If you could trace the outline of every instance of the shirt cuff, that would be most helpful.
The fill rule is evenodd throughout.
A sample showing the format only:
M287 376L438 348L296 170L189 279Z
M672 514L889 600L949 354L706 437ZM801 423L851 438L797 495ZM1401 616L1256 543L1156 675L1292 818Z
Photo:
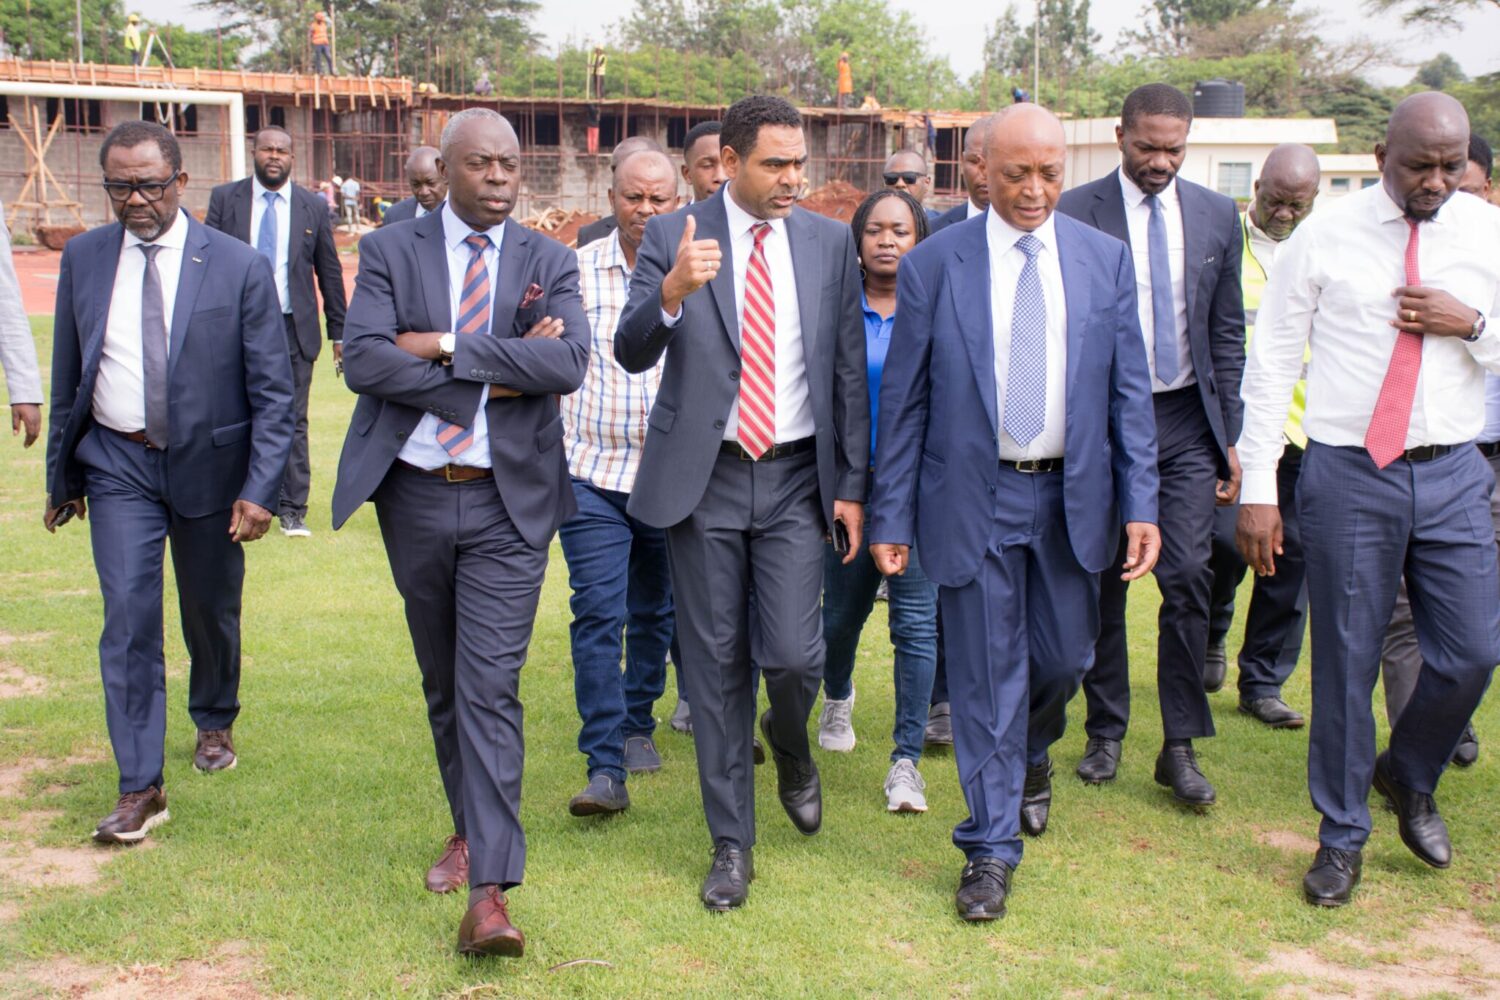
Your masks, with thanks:
M1239 503L1243 505L1248 504L1264 504L1274 506L1278 505L1278 494L1276 470L1244 469L1243 473Z
M665 309L661 309L661 320L664 325L670 328L674 328L681 321L683 313L683 308L680 303L676 315L668 314Z

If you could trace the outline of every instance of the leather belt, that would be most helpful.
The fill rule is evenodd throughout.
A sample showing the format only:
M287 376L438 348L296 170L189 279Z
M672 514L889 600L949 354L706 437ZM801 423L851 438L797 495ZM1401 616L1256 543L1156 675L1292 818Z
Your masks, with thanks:
M1027 474L1038 474L1062 471L1064 464L1064 458L1059 457L1055 458L1034 459L1015 461L1002 460L1000 464L1001 468L1010 469Z
M490 468L449 464L435 469L426 469L398 459L400 465L413 472L442 479L450 483L460 483L492 478L494 472Z
M1480 442L1476 443L1476 447L1483 456L1487 458L1493 458L1500 455L1500 440L1493 442Z
M743 461L768 461L792 456L814 450L816 441L816 437L807 437L799 440L774 445L758 458L753 457L735 441L724 441L721 445L721 454L735 457Z
M1428 445L1406 450L1397 457L1410 463L1416 463L1430 461L1444 456L1454 451L1457 446L1451 445Z
M144 445L147 449L154 450L164 450L148 440L144 431L121 432L117 431L115 433L131 442Z

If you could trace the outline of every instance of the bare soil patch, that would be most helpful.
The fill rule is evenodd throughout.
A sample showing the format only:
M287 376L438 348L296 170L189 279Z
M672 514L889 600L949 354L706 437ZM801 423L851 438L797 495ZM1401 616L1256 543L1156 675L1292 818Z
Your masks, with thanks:
M26 697L40 695L46 690L47 684L43 678L29 674L17 665L0 661L0 700Z
M1256 842L1271 847L1300 855L1312 856L1318 850L1319 844L1315 839L1292 831L1276 829L1258 831L1255 836Z
M268 995L256 985L257 967L246 946L232 943L222 946L208 959L179 961L168 964L137 964L127 967L89 964L63 957L44 962L28 963L0 980L0 984L43 994L76 998L109 998L113 1000L257 1000Z

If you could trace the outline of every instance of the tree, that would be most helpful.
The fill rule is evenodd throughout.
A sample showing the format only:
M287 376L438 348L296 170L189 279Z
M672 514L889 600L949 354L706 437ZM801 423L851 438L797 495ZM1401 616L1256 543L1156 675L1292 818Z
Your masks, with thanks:
M1460 27L1462 14L1476 8L1500 9L1500 0L1366 0L1365 5L1371 12L1401 11L1403 21L1408 24L1422 26L1432 30L1455 29Z
M1125 37L1154 55L1176 55L1186 53L1193 30L1212 27L1263 9L1284 10L1290 8L1293 0L1150 0L1141 11L1142 28Z
M1413 82L1427 89L1434 90L1448 90L1454 84L1466 82L1467 76L1452 55L1443 51L1419 67Z

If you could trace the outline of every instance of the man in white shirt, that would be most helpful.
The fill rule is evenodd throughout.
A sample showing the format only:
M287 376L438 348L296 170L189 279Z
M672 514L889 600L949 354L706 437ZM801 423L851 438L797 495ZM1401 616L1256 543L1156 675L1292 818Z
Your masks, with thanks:
M1457 189L1467 166L1469 123L1461 104L1445 94L1428 92L1404 99L1392 113L1385 142L1375 147L1383 182L1338 201L1306 222L1282 248L1261 308L1243 387L1246 423L1238 444L1246 474L1238 530L1242 554L1257 573L1274 573L1282 539L1275 474L1289 398L1310 347L1305 430L1309 441L1297 487L1311 612L1313 700L1308 772L1311 797L1322 818L1319 850L1302 886L1310 904L1332 906L1347 904L1361 876L1361 852L1372 828L1367 796L1372 783L1397 812L1401 839L1423 862L1443 869L1451 863L1451 843L1432 795L1500 656L1500 578L1489 512L1495 476L1473 443L1483 427L1485 370L1500 371L1500 272L1500 214ZM1381 644L1404 570L1424 661L1410 700L1378 758L1370 701L1380 666Z

